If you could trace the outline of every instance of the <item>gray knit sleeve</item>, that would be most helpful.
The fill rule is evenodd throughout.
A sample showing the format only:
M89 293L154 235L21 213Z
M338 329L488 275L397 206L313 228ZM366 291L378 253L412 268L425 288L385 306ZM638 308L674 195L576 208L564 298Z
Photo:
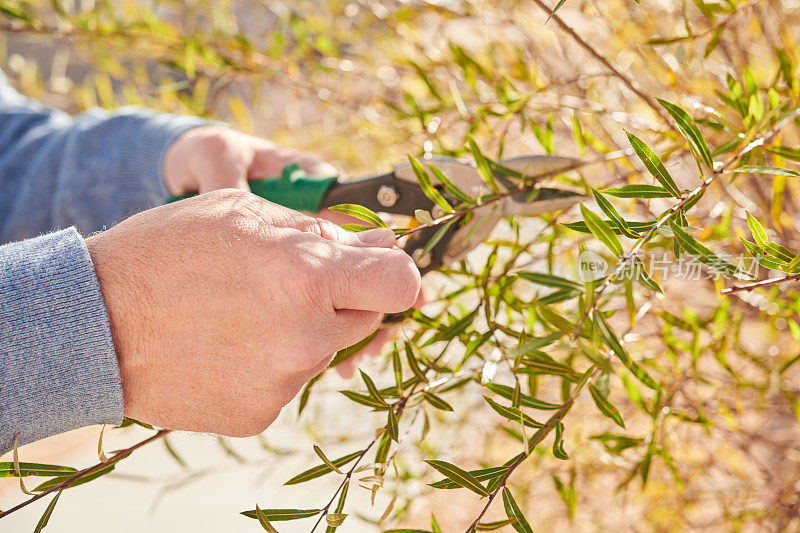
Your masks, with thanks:
M0 454L11 449L16 434L20 445L85 425L122 422L123 400L118 366L103 298L85 242L73 227L29 240L0 246Z

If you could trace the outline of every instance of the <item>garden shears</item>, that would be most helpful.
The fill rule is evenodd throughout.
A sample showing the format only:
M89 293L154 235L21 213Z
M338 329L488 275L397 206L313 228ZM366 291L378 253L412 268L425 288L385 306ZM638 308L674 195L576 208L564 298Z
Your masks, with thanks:
M507 216L521 216L528 217L570 207L586 198L580 193L556 188L540 187L532 191L528 188L514 192L516 185L512 184L504 173L513 172L524 177L530 184L584 166L587 162L579 159L553 155L527 155L500 160L492 172L501 194L506 193L502 199L472 208L472 216L463 218L450 225L434 246L423 255L425 246L441 227L426 227L409 234L403 248L414 259L422 274L459 260L487 237L500 219ZM270 201L295 210L314 212L341 204L358 204L377 213L414 217L416 211L422 209L437 217L445 214L422 190L410 163L400 163L391 172L347 181L340 181L334 176L310 176L294 164L286 166L279 178L249 181L251 192ZM442 157L420 159L424 167L433 166L440 170L462 191L471 196L476 197L491 192L475 164L464 160ZM438 183L435 188L453 207L459 202ZM173 202L191 195L169 198Z

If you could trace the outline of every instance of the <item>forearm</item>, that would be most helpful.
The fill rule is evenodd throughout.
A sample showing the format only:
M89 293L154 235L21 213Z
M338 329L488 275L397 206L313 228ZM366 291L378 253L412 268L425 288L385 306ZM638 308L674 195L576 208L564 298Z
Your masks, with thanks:
M118 366L104 302L85 243L73 228L31 240L0 246L0 453L10 450L17 435L19 445L85 425L121 422L123 402Z
M29 238L41 233L74 225L84 236L109 226L134 213L163 202L168 195L163 176L163 161L166 151L176 138L189 129L208 123L201 119L163 114L137 108L122 108L112 113L95 110L73 117L21 96L3 84L0 77L0 243Z

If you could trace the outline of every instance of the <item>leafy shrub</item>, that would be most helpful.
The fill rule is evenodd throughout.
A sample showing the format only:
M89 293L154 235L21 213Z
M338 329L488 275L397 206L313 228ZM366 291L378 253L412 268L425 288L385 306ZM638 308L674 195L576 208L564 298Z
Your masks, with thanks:
M589 199L578 209L549 213L536 220L510 218L468 259L429 275L429 304L407 314L398 340L389 346L380 368L343 392L346 399L380 414L374 438L356 442L346 423L340 430L351 451L340 457L329 456L324 442L312 446L319 462L287 482L291 486L331 475L340 481L328 502L307 501L299 491L296 510L279 510L262 503L244 513L271 531L283 520L305 519L332 532L370 511L349 508L347 497L359 490L388 494L389 506L367 516L385 530L421 521L410 501L420 496L413 483L420 478L455 501L426 531L555 528L625 527L650 529L763 527L798 531L798 344L798 293L790 284L800 276L796 223L798 141L797 12L785 2L637 4L612 0L596 3L531 1L494 2L355 2L243 3L119 2L75 10L58 3L0 2L11 52L7 63L23 91L75 110L128 103L231 120L241 129L299 142L357 170L374 170L408 154L468 156L487 166L506 155L533 151L576 155L588 164L547 181L583 190ZM88 470L13 462L2 466L6 476L49 476L35 491L56 493L39 525L45 525L62 490L109 472L134 449L119 452ZM25 46L43 37L63 44L53 59L25 60ZM440 225L469 214L473 202L490 202L498 195L475 198L466 192L454 213L426 223ZM322 376L304 389L297 407L306 418L315 399ZM601 277L582 276L587 257L610 266ZM74 85L64 74L67 64L90 72ZM452 443L477 442L482 452L459 454ZM522 189L538 187L524 176L510 176ZM607 511L631 498L624 517ZM139 445L166 439L167 431L156 431ZM257 27L255 14L266 12L269 28ZM727 489L710 488L711 479Z

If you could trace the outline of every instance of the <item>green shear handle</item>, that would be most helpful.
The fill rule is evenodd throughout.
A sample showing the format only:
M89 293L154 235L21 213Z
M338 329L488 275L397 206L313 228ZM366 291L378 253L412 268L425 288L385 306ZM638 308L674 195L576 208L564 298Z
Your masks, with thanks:
M249 181L251 192L270 201L291 209L312 212L318 212L321 207L322 201L332 184L338 180L336 176L312 176L305 173L298 165L293 163L284 167L279 178ZM196 193L168 197L167 204L196 195Z

